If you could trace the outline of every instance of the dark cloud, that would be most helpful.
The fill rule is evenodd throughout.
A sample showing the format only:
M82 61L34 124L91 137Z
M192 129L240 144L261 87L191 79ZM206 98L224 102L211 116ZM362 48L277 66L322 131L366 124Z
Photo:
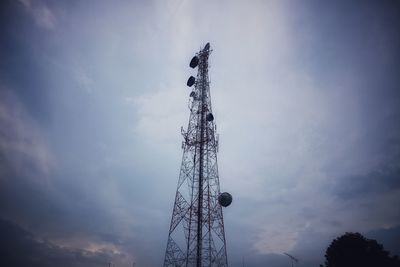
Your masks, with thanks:
M47 87L49 86L47 74L49 67L48 62L43 55L46 48L46 42L49 38L48 34L43 32L32 26L32 23L24 10L22 3L18 1L7 1L2 1L2 6L0 16L0 56L2 59L0 63L0 75L2 83L12 87L31 114L38 120L46 122L50 119L50 101Z
M396 166L395 168L390 168L386 167L372 172L366 175L362 175L347 177L339 180L339 181L332 190L340 198L345 200L363 197L375 197L373 196L384 194L388 192L395 191L400 189L400 167Z
M42 137L42 133L35 121L25 109L17 96L10 89L3 86L0 92L0 204L1 216L26 227L35 236L65 243L72 247L77 247L77 253L73 249L62 251L70 255L87 256L86 252L79 254L79 248L95 246L104 247L112 247L119 251L115 256L115 261L122 261L127 265L138 254L142 256L140 263L145 266L152 266L161 261L161 257L152 257L150 251L156 247L154 237L159 237L163 233L152 229L138 232L133 239L132 233L137 231L137 226L127 228L132 218L120 218L126 213L122 207L98 198L97 192L93 190L99 178L76 165L74 170L67 170L62 167L62 172L56 171L54 165L57 160L49 149L48 144ZM121 167L116 173L120 174L121 183L119 191L128 194L133 190L123 177L133 173L124 173ZM148 216L153 216L149 210L139 208L132 210ZM61 257L57 250L49 250L49 256L56 254ZM86 258L81 258L76 264L80 262L85 266ZM88 184L78 183L84 176ZM132 199L143 199L146 195L139 195ZM50 257L48 261L53 263L57 260ZM132 251L137 252L128 258ZM157 247L161 252L165 248ZM31 252L37 254L40 249ZM48 260L42 259L44 265ZM46 257L41 254L37 257Z
M2 266L21 266L44 267L63 266L74 267L107 266L108 262L112 261L115 256L113 252L105 250L94 252L76 249L72 249L58 246L53 244L47 240L39 239L31 233L25 230L16 224L6 220L0 219L0 248L1 262Z

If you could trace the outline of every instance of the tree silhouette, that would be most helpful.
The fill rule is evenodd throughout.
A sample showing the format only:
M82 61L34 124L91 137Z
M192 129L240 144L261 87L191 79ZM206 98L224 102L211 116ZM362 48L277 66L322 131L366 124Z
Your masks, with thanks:
M347 233L335 239L334 239L327 249L325 256L325 267L355 267L359 266L366 267L400 267L400 261L397 256L391 257L388 251L384 250L383 246L375 240L368 239L358 233Z

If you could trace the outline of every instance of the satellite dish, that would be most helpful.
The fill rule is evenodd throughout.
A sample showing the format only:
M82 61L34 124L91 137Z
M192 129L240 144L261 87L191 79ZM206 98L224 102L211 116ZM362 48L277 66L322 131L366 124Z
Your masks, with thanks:
M220 205L224 207L228 207L232 202L232 198L231 194L227 193L228 192L225 192L221 193L218 197L218 201Z
M212 113L208 113L210 114L207 114L206 118L207 122L208 120L209 122L214 120L214 117Z
M191 76L190 76L187 82L187 86L191 87L195 82L195 77Z
M192 68L193 68L197 67L199 62L199 58L196 56L194 56L190 62L189 66Z
M210 45L209 41L205 46L204 49L205 51L209 50L210 46Z

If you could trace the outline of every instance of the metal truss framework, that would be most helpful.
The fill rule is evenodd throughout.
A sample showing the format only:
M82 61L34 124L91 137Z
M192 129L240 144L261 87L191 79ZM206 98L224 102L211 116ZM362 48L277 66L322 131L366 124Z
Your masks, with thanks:
M217 160L218 138L212 113L208 71L208 60L211 50L208 44L196 54L199 61L197 78L189 101L190 115L187 131L181 130L184 140L182 144L183 152L182 162L170 227L164 263L164 267L170 266L177 267L197 267L216 266L221 267L228 266L227 261L226 246L222 208L218 201L220 192Z

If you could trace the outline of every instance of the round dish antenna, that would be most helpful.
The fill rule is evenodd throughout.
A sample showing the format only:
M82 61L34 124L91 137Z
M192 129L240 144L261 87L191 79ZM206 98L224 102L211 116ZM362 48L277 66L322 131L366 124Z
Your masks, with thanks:
M191 76L190 76L187 82L187 86L191 87L195 82L195 77Z
M189 66L192 68L193 68L197 67L199 62L199 58L196 56L194 56L190 62Z
M218 197L218 201L220 205L224 207L228 207L232 202L232 198L231 194L228 193L228 192L225 192L221 193Z

